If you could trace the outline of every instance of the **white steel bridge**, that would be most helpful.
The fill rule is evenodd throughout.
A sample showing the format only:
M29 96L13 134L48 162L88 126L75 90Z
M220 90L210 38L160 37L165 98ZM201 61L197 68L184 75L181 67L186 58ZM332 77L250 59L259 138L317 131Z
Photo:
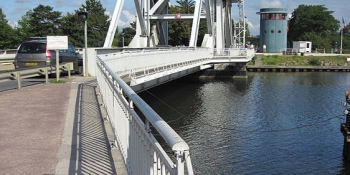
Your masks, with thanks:
M186 142L151 108L135 93L189 74L211 67L216 64L227 64L244 67L254 56L254 50L240 47L245 44L245 35L244 0L197 0L195 4L195 13L178 16L166 13L169 5L169 0L134 0L137 13L137 32L129 46L124 48L112 48L111 46L117 26L117 22L121 12L124 0L117 0L115 9L103 48L87 48L84 52L84 76L96 76L108 119L111 123L114 131L115 143L120 149L128 174L193 174L192 165L190 155L190 149ZM192 27L189 47L179 47L159 48L153 47L159 44L167 45L167 22L171 20L192 20ZM205 19L209 28L201 47L197 47L197 42L198 27L200 19ZM232 26L231 12L232 6L237 2L240 19L244 26ZM169 156L152 134L160 134L172 151L173 156ZM14 53L3 52L0 56L0 61L5 61L4 65L14 57Z
M183 48L143 48L97 49L92 52L97 53L96 61L89 72L95 72L103 101L106 109L108 118L111 123L114 130L115 140L115 144L119 147L129 174L193 174L193 171L190 156L189 147L185 141L152 109L135 93L195 72L210 67L214 64L226 63L233 64L241 63L245 64L250 61L254 54L254 50L246 49L242 50L238 49L227 49L214 52L211 48L193 48L185 47ZM169 157L152 134L160 134L174 154L174 157ZM130 84L125 83L125 79L129 79ZM139 110L142 114L135 112Z
M190 149L186 142L150 107L135 93L215 65L224 63L234 66L240 66L244 68L246 63L254 57L254 50L245 48L245 31L244 0L195 0L195 14L168 14L169 0L134 0L137 16L136 25L137 23L136 34L129 46L124 48L111 48L118 20L125 0L117 0L115 9L103 48L91 48L87 50L84 64L88 70L89 74L96 76L108 118L112 125L115 137L115 144L119 147L129 174L193 174L193 170L190 155ZM167 20L192 20L191 37L188 47L155 48L156 45L168 45ZM208 28L201 47L197 47L198 28L200 19L206 19ZM238 10L242 26L232 26L231 11L233 3L238 3ZM173 154L170 158L152 134L159 134L166 142Z

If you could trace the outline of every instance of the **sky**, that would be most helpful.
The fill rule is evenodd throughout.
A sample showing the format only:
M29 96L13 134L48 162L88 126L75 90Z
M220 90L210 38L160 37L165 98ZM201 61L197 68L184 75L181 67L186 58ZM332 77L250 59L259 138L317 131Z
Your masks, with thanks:
M342 22L342 18L344 18L345 24L349 24L350 19L350 15L348 6L349 0L244 0L245 9L245 13L251 34L252 35L259 35L260 27L260 20L259 15L255 14L262 8L282 7L287 9L290 18L292 12L301 4L312 5L324 5L329 10L334 11L333 16L340 21L340 25L343 26ZM18 21L26 12L35 8L40 4L52 6L54 11L60 11L64 16L67 12L72 13L84 5L86 0L1 0L0 7L6 16L6 18L11 26L16 26ZM119 29L130 26L129 24L135 20L136 13L133 0L125 0L120 19L118 25ZM106 8L106 14L112 17L117 0L100 0L103 7ZM233 3L232 8L232 15L234 20L238 21L239 17L239 13L237 5ZM176 0L171 0L170 3L176 6Z

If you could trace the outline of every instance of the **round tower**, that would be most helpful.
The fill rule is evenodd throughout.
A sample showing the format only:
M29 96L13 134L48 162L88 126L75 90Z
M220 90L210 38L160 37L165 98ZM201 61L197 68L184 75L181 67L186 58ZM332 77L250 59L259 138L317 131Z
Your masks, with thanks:
M274 53L278 53L287 48L287 12L286 8L263 8L258 12L256 13L260 15L260 52Z

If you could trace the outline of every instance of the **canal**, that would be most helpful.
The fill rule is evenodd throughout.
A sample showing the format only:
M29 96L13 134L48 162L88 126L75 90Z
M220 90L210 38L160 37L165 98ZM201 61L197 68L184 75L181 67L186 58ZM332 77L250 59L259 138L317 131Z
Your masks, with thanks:
M342 160L343 137L340 131L340 123L345 122L344 108L340 103L345 100L345 91L350 88L350 74L338 72L287 72L285 73L249 73L247 79L235 79L200 81L187 77L162 85L139 94L190 146L190 152L195 174L252 174L257 175L264 174L350 174L350 164Z

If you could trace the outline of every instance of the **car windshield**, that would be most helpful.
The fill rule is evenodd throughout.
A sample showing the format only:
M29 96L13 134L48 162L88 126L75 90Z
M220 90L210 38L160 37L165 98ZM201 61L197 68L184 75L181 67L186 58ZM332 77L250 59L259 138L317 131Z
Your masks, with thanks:
M22 43L18 51L18 53L45 53L46 51L46 43Z

